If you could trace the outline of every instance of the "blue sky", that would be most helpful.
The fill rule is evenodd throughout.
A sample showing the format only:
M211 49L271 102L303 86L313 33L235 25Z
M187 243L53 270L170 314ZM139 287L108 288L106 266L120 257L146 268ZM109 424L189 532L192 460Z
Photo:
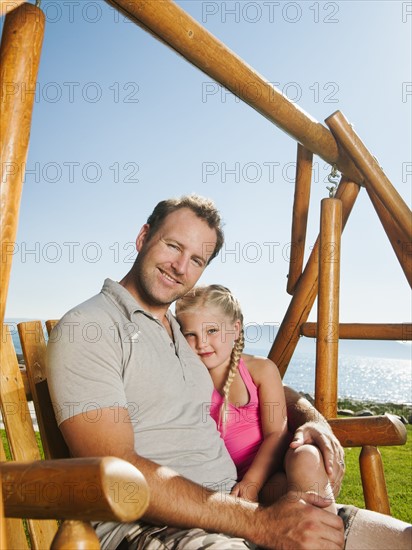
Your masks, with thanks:
M99 291L105 277L120 279L131 265L135 237L156 203L163 198L194 192L214 198L225 219L226 244L220 256L206 269L202 282L219 282L231 287L242 301L246 322L280 323L291 297L286 293L296 142L140 28L126 20L103 1L42 1L47 20L15 253L6 316L13 317L54 318ZM411 204L412 165L411 160L411 39L412 3L395 1L279 2L188 1L176 2L292 100L321 122L337 109L343 112L407 203ZM409 286L363 189L343 235L341 286L341 320L347 322L410 322L411 298ZM331 169L316 156L306 250L306 258L319 230L319 203L328 193L324 179Z

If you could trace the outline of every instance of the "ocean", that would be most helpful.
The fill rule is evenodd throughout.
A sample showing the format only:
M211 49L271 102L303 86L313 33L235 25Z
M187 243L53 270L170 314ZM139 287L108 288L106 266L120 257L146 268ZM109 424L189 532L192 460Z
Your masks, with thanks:
M354 400L373 401L381 403L412 404L412 348L409 344L393 342L357 342L341 341L340 345L338 383L338 398L346 398ZM315 346L312 339L305 339L306 343L302 347L300 343L294 354L284 378L284 383L299 391L313 395L315 379ZM259 339L253 338L246 338L245 352L257 355L267 356L272 339L266 338L265 330L261 330ZM9 323L16 352L21 354L21 349L16 326L17 320L5 320ZM368 353L358 353L364 350ZM270 333L273 338L273 329Z
M338 385L338 398L346 398L354 400L371 401L382 403L412 404L411 360L406 359L379 357L373 357L341 354L339 358ZM315 367L315 359L312 354L304 353L295 353L284 377L284 383L299 391L314 395Z

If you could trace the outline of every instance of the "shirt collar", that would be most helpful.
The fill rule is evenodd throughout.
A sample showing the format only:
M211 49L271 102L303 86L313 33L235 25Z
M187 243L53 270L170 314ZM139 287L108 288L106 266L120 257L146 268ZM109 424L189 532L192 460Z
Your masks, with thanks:
M153 314L144 309L130 293L129 291L117 282L116 282L107 277L104 282L101 292L109 298L121 310L123 314L131 320L134 313L141 312L159 322L161 322ZM174 333L180 328L169 309L166 313L167 320L168 319Z
M107 297L130 319L134 313L139 311L147 313L129 292L129 291L117 282L107 278L104 282L101 292L103 294Z

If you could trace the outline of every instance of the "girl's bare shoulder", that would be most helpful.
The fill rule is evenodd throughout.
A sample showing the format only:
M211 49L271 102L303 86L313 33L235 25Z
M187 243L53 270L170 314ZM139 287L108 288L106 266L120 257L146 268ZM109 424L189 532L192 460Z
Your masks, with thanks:
M278 370L274 362L269 359L265 357L246 354L242 354L242 358L244 362L246 367L251 375L255 383L260 383L264 378L269 377L278 376Z

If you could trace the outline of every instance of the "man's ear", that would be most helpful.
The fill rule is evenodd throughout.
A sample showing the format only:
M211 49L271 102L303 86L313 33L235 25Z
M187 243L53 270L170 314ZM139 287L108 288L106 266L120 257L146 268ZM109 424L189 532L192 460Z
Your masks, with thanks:
M140 252L147 237L148 231L149 233L150 225L148 224L144 224L139 232L139 233L136 239L136 248L137 252Z

